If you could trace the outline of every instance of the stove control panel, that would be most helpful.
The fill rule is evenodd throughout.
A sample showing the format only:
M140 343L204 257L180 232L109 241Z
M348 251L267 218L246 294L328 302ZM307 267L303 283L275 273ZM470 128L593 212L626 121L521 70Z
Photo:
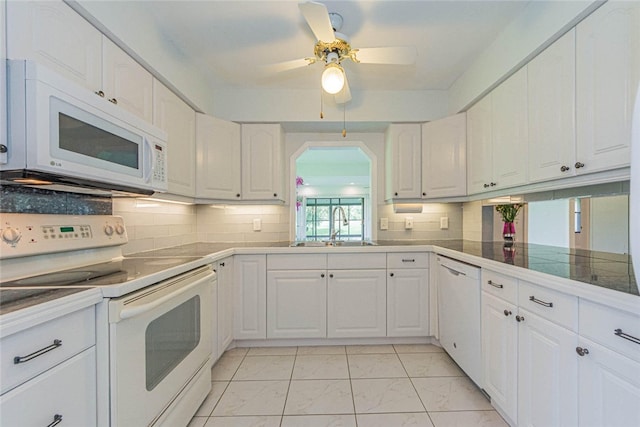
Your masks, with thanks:
M94 248L127 244L128 238L122 217L106 215L89 215L83 216L59 215L22 214L0 213L0 259Z

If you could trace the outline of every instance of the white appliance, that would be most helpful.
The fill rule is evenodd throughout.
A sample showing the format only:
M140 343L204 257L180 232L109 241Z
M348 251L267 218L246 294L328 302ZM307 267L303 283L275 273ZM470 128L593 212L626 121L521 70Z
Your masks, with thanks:
M122 218L115 216L79 216L0 213L0 313L40 292L44 294L53 290L100 288L105 299L96 307L97 352L108 356L97 359L98 378L107 378L98 388L98 402L99 412L108 414L110 426L186 426L211 389L212 320L213 294L216 276L209 261L199 257L122 257L121 247L128 239Z
M29 184L50 183L113 190L146 195L167 190L167 137L165 132L117 106L103 98L32 61L10 60L8 64L8 139L6 152L0 153L0 175L4 181Z
M464 371L477 385L482 386L481 334L480 293L480 268L439 255L437 259L438 265L438 308L439 342L447 352Z
M636 281L640 281L640 84L636 92L635 108L634 106L632 128L631 173L630 198L630 238L631 252L636 279Z

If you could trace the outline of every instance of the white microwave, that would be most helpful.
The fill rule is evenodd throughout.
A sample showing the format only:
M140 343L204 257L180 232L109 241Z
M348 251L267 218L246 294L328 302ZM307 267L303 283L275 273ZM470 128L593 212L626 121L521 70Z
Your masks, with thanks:
M9 182L34 185L51 183L147 195L157 192L167 191L167 137L165 132L120 107L32 61L9 60L7 93L8 101L8 130L7 147L0 155L0 175L4 183Z

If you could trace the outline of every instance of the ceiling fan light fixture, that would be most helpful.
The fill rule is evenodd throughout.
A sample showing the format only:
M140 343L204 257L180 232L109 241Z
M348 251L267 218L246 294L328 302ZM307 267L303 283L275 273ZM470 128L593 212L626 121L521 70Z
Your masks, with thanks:
M343 68L339 64L335 63L330 63L325 66L325 70L323 71L321 79L322 87L327 93L334 95L338 93L343 89L345 82L345 76Z

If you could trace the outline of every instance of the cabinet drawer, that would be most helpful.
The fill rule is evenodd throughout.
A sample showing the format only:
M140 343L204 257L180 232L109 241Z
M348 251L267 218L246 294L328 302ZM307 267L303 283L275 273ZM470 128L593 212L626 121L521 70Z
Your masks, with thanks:
M386 269L386 253L357 254L357 253L335 253L331 254L328 254L328 269Z
M558 292L553 290L538 286L528 282L521 281L519 285L518 305L523 308L539 315L544 318L567 328L573 331L577 331L578 307L578 301L577 297Z
M96 407L96 373L95 346L85 351L2 396L0 400L0 413L2 413L2 424L9 426L43 426L54 425L54 416L62 416L62 421L59 426L95 426L97 422Z
M518 279L492 271L483 269L482 272L482 290L492 295L499 297L512 304L517 304L518 286Z
M0 373L1 393L4 393L86 349L95 345L95 320L94 307L92 306L3 338L0 343L2 350L0 354ZM15 363L16 356L24 359L21 363ZM59 346L54 345L54 340L60 340ZM39 350L43 350L41 355L35 356ZM25 357L33 354L34 358ZM52 349L45 352L48 347Z
M327 254L284 254L282 255L267 255L267 270L300 270L327 269Z
M422 269L429 268L429 259L427 253L411 252L407 253L387 253L387 268L390 269Z
M632 359L640 362L640 316L627 312L622 311L585 300L580 300L579 315L579 334L603 345Z

